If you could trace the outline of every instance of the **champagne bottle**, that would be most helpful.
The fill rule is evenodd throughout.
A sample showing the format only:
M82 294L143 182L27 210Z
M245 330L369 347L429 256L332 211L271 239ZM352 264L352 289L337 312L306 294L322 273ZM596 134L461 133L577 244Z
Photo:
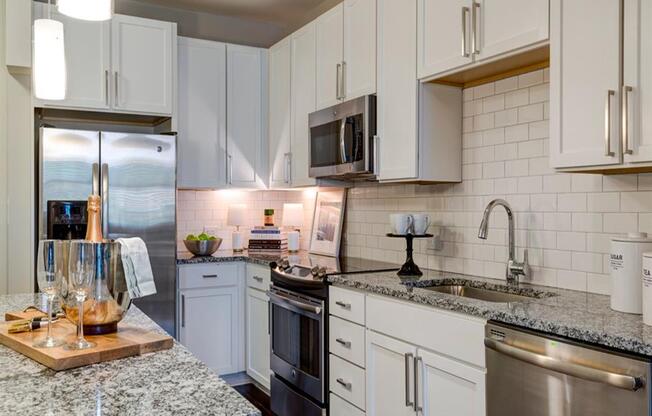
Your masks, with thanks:
M101 200L99 195L89 195L87 203L87 229L85 239L94 242L102 242L103 240L101 221Z

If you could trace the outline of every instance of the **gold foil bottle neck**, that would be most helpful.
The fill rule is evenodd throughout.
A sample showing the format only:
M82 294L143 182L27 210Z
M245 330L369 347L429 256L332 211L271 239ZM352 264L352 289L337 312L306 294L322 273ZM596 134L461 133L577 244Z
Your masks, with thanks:
M102 242L103 240L101 221L101 199L99 195L89 195L87 202L87 230L85 239L94 242Z

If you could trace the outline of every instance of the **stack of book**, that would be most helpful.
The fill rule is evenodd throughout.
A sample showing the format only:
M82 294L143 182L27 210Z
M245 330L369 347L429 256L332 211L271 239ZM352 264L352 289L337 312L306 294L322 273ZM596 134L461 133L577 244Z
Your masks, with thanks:
M287 235L281 231L281 229L277 227L255 227L251 232L248 247L249 254L267 255L274 256L287 254L288 248Z

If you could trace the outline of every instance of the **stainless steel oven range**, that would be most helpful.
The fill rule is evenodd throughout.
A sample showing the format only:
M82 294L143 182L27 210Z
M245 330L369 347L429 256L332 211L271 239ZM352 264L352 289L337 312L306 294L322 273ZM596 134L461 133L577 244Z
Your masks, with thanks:
M272 285L268 293L270 300L270 340L271 368L273 372L271 383L271 409L275 414L287 416L322 416L327 414L328 366L327 338L328 334L327 321L328 314L327 307L328 288L324 280L325 272L317 268L312 269L304 266L291 266L287 263L279 265L272 263L271 267Z

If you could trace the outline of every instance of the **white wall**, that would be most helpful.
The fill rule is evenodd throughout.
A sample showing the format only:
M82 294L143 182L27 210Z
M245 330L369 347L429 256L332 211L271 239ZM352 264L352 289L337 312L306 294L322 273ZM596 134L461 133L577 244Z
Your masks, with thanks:
M506 198L516 213L516 236L519 260L527 246L533 273L532 281L539 284L607 294L610 287L608 260L611 235L639 230L652 233L652 174L604 176L600 175L555 173L549 166L548 146L549 140L549 99L548 70L534 72L464 90L463 183L447 185L375 185L350 189L345 227L346 254L355 256L400 262L404 260L404 241L387 238L389 214L395 211L430 212L435 222L432 232L441 236L443 250L429 250L425 241L419 241L415 248L417 264L429 268L504 279L507 256L507 221L504 209L496 208L490 220L489 239L484 241L477 238L482 212L489 201L497 197Z
M7 294L7 244L8 240L7 231L7 124L7 81L8 75L5 62L5 31L0 29L0 294ZM0 28L5 28L5 4L6 0L0 0Z

